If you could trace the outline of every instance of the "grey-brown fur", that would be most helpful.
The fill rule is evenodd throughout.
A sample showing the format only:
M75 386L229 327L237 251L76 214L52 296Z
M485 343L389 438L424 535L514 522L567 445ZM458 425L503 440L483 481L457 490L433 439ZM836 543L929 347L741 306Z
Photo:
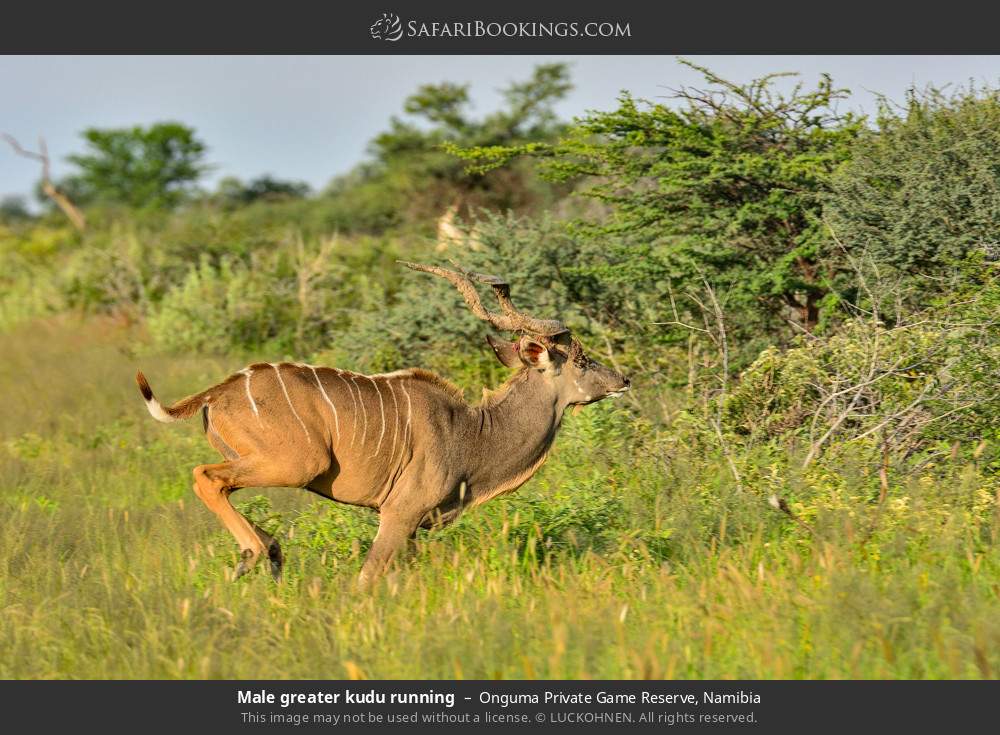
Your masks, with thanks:
M464 509L518 488L544 463L567 407L586 404L628 389L627 378L587 358L578 342L566 332L555 336L525 336L512 343L489 338L497 358L517 371L509 381L474 406L463 400L460 391L439 377L418 369L368 376L330 368L289 363L252 365L210 388L167 408L160 405L141 372L136 377L150 412L162 422L186 418L203 409L207 440L227 460L194 469L195 492L231 531L242 549L237 576L249 571L266 551L276 577L280 574L281 552L276 541L232 508L228 495L242 487L281 486L305 488L339 502L372 508L380 514L380 526L362 570L362 582L375 578L418 528L451 522Z

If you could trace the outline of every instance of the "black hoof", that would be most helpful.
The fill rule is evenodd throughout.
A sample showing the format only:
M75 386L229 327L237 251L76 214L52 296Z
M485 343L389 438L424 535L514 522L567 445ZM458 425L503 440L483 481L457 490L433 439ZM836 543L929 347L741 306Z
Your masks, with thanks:
M270 566L272 577L276 582L280 582L282 573L283 561L283 557L281 549L277 542L272 540L268 548L268 554L270 562Z
M235 568L234 581L245 575L247 573L253 568L254 555L252 549L244 549L241 553L241 559Z

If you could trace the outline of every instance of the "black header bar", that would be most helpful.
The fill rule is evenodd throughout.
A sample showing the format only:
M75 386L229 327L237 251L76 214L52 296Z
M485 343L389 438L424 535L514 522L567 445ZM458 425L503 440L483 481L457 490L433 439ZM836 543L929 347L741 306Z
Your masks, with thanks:
M181 2L164 3L9 3L0 20L0 53L313 54L656 54L757 53L780 54L860 53L1000 53L999 7L988 3L956 2L935 6L865 2L812 3L784 0L769 2L700 2L609 0L602 2L531 2L475 3L452 0L389 0L365 5L321 0Z

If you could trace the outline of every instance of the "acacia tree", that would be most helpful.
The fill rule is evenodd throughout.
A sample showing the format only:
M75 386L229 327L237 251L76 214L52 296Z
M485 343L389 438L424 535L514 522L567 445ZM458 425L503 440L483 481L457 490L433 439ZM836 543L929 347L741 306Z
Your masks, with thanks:
M495 112L479 117L472 114L469 85L449 83L421 85L403 104L406 117L393 116L388 129L375 137L369 147L372 158L349 182L339 181L330 192L343 196L347 188L355 188L355 197L365 186L396 212L403 212L413 220L439 215L452 204L464 214L479 207L503 210L510 208L521 209L531 204L540 194L537 180L527 166L514 166L480 175L467 176L463 163L445 151L451 146L463 147L525 144L529 142L554 140L563 129L552 107L572 89L566 64L545 64L536 67L529 79L512 83L502 90L503 106Z
M834 170L848 158L850 146L863 127L860 117L836 112L835 105L847 92L835 89L829 76L823 76L815 90L805 91L800 84L783 95L774 83L785 74L772 74L744 85L730 82L702 67L682 62L704 74L708 89L682 88L672 93L672 105L642 101L624 92L616 110L586 114L557 142L452 149L476 171L489 171L524 155L541 159L543 174L553 180L583 182L579 191L610 206L610 217L576 224L577 231L608 243L605 253L614 254L613 242L642 245L645 265L635 271L635 277L645 279L655 272L682 289L709 280L727 291L730 313L759 316L773 325L782 324L791 309L800 327L810 331L816 326L827 287L818 256L826 236L821 216L822 199Z
M207 147L196 137L194 129L179 123L164 122L146 128L139 126L120 129L88 129L82 134L88 145L88 153L69 156L69 160L79 168L80 172L66 181L68 188L80 191L91 201L107 201L133 207L172 207L182 201L192 186L208 168L202 161Z

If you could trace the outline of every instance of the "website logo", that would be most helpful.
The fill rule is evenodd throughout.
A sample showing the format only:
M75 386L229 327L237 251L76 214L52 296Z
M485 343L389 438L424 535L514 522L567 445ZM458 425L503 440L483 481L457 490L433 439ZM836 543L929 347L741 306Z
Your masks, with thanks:
M370 26L370 34L373 39L393 42L399 40L403 34L403 29L401 21L398 15L390 13L383 13L381 18L376 22Z
M508 38L531 39L543 38L582 38L611 39L628 38L632 36L630 22L621 20L589 21L568 20L562 21L514 21L500 22L477 19L473 20L446 21L411 19L404 25L399 16L393 13L385 13L369 28L371 37L376 40L395 42L405 36L409 38L487 39Z

